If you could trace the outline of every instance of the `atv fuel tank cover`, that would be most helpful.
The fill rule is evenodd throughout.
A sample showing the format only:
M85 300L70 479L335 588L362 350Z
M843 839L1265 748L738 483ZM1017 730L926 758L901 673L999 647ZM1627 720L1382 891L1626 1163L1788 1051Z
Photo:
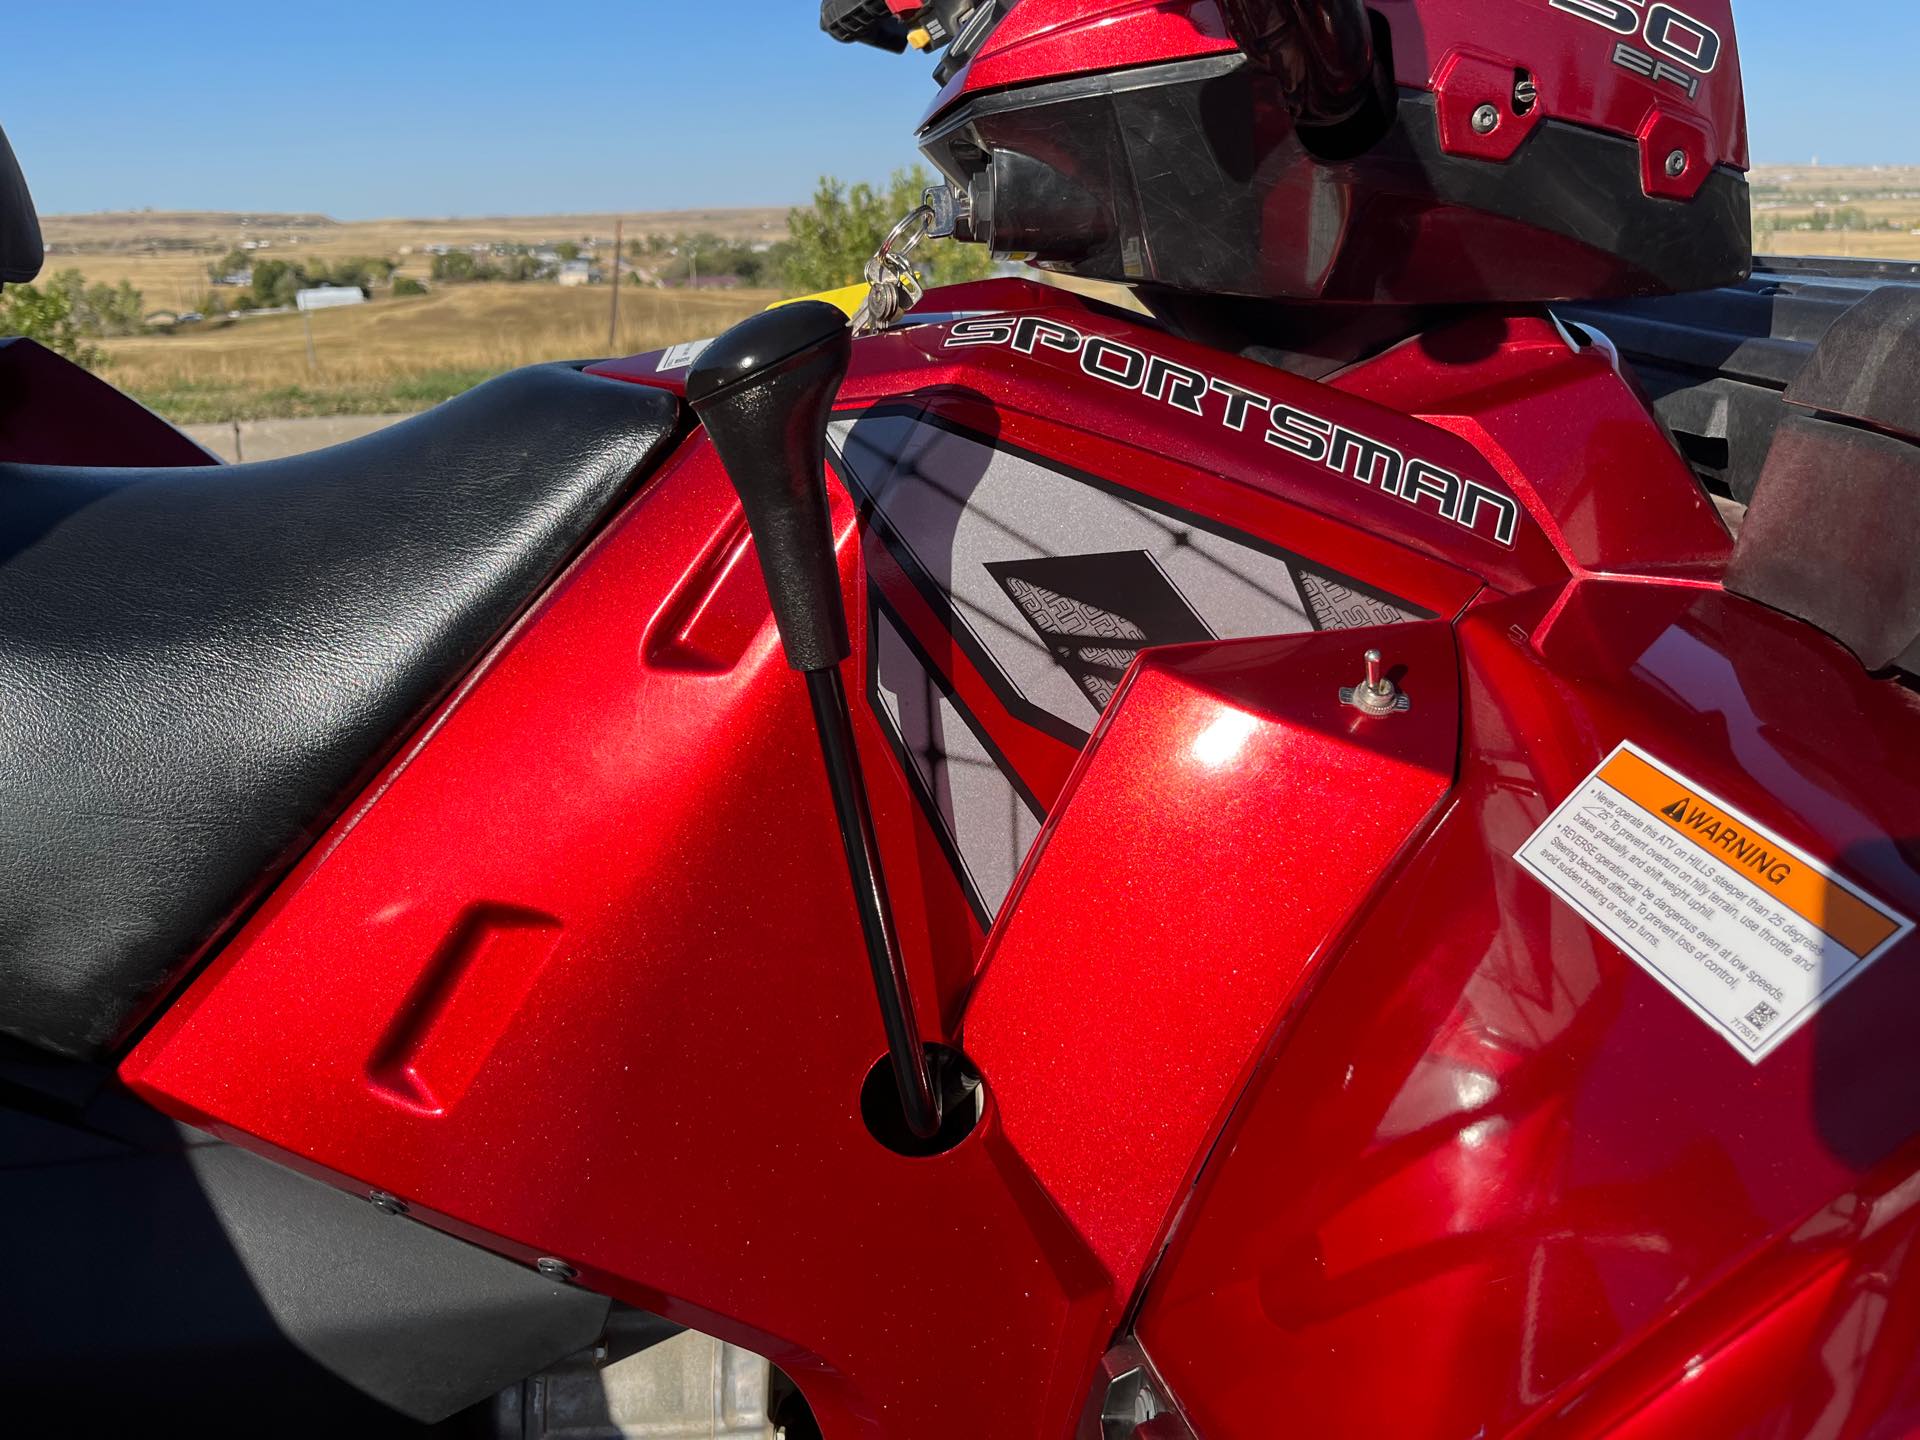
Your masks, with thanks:
M1755 1065L1816 1014L1828 999L1906 936L1915 924L1750 817L1724 803L1632 743L1623 742L1545 821L1515 856L1523 866Z
M1252 429L1277 449L1398 500L1508 549L1514 545L1521 514L1518 502L1509 494L1334 420L1118 340L1084 332L1064 321L1028 314L964 320L953 325L942 346L948 349L1002 345L1027 356L1047 352L1079 359L1079 369L1088 376L1240 432Z

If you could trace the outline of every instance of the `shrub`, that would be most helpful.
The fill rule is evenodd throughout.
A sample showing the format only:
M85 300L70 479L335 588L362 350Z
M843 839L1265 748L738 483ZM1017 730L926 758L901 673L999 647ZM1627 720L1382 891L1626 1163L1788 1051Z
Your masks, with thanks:
M97 368L105 358L99 348L87 344L80 323L74 312L74 295L85 290L78 271L63 271L53 277L44 288L31 284L17 284L0 293L0 333L32 339L69 359L88 368Z

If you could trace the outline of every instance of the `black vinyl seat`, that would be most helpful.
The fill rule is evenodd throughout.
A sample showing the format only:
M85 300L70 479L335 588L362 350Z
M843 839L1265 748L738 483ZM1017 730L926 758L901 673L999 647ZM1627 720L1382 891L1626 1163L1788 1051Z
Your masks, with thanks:
M0 463L0 1031L67 1056L97 1057L130 1029L264 874L289 861L346 799L346 792L529 602L676 434L679 403L668 393L549 364L508 374L434 410L354 442L296 457L246 465L111 469Z

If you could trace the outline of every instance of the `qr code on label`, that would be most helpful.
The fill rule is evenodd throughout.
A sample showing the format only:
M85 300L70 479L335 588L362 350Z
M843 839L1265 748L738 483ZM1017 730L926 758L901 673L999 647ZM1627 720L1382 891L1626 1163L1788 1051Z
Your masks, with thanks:
M1778 1017L1778 1011L1769 1004L1763 1002L1756 1005L1745 1017L1747 1023L1757 1029L1763 1029Z

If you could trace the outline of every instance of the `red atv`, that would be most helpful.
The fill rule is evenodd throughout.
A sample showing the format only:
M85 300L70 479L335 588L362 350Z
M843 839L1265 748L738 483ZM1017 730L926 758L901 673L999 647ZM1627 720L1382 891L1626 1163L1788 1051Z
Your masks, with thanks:
M716 1375L706 1433L942 1440L1896 1436L1920 1427L1920 699L1920 278L1907 269L1775 264L1750 277L1744 112L1729 0L827 0L839 38L937 52L940 91L919 138L944 180L874 258L855 321L819 301L775 308L702 347L514 373L373 438L294 459L222 468L123 396L24 341L0 348L0 1181L15 1258L1 1292L10 1411L36 1433L355 1433L458 1413L499 1435L622 1433L553 1399L646 1328L690 1327L772 1360L783 1380ZM1017 278L918 293L909 247L930 232L1131 289L1132 311ZM19 180L0 180L0 277L38 268L37 226Z

